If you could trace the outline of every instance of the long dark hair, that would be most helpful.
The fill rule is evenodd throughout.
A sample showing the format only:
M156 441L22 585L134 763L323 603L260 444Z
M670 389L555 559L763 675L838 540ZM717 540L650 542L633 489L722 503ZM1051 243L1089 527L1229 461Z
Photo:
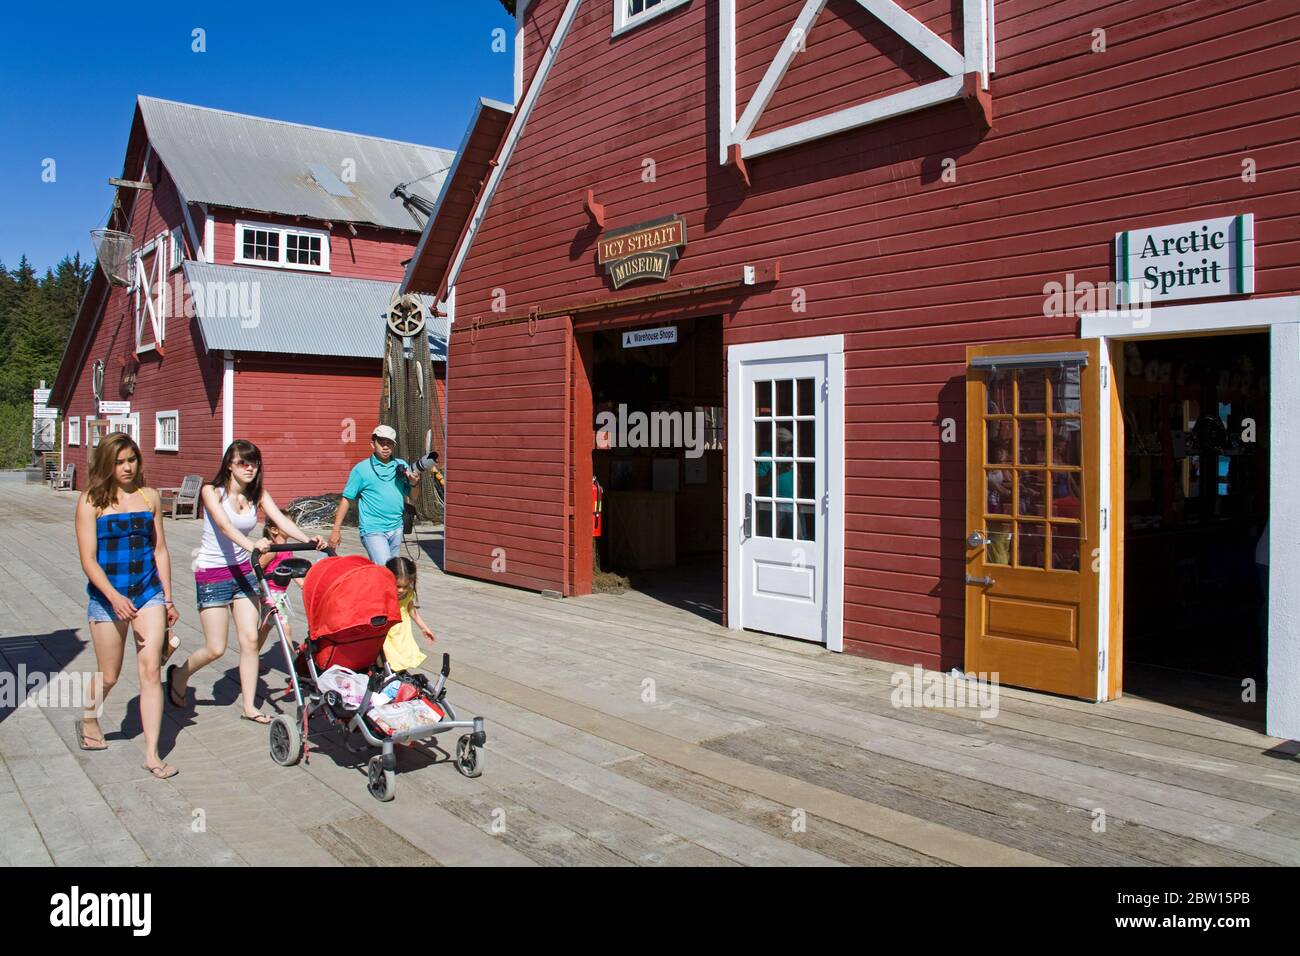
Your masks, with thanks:
M89 480L86 495L91 504L99 510L103 510L116 500L115 477L116 459L125 448L133 451L137 459L137 468L135 478L135 488L126 489L130 492L146 487L143 458L136 442L126 433L116 432L103 437L91 456Z
M252 481L246 486L245 494L250 503L255 506L259 504L262 493L263 468L260 450L254 443L241 439L235 439L227 448L215 477L209 482L212 486L224 492L232 474L231 465L233 459L237 454L243 461L258 464L258 469Z

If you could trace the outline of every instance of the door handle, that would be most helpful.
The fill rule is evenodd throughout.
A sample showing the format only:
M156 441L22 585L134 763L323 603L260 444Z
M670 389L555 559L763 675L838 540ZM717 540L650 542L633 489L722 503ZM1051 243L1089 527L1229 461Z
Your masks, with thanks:
M742 540L751 537L752 521L752 493L745 493L744 514L742 525Z
M983 586L991 586L995 584L995 579L990 576L974 577L968 573L965 576L965 582L968 584L975 584Z
M985 545L989 542L987 538L980 529L971 532L966 541L968 548L977 548Z

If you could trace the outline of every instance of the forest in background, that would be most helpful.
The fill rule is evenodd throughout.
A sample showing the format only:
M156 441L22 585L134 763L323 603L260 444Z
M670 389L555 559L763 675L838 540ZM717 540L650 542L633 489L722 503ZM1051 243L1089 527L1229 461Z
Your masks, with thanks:
M31 461L32 391L43 378L48 386L52 385L63 351L93 268L76 255L64 259L40 276L24 256L12 271L0 263L0 468L24 467Z

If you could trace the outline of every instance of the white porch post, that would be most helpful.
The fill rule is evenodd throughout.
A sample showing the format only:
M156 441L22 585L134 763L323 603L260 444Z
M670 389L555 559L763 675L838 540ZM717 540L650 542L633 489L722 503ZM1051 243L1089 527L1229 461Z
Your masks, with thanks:
M1268 696L1265 732L1276 737L1300 740L1300 545L1300 501L1291 482L1300 467L1300 324L1289 322L1272 325L1270 332L1271 368L1270 376L1271 398L1269 435L1271 445L1268 639Z

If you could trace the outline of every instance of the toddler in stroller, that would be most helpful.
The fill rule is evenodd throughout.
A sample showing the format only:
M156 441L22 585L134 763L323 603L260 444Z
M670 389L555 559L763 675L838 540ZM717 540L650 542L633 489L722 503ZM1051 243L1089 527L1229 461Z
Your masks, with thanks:
M286 581L303 576L303 600L307 621L307 638L295 649L275 610L271 610L286 657L296 714L280 714L270 725L270 755L280 766L292 766L304 757L311 717L323 717L353 753L375 746L382 750L367 762L368 792L381 801L393 800L396 768L395 744L428 740L451 730L468 731L459 738L454 758L458 771L472 778L481 775L481 749L487 740L482 717L459 721L447 696L450 655L443 654L441 673L432 686L421 673L394 674L380 653L390 629L401 621L394 574L362 556L335 557L327 550L328 557L313 564L302 558L281 561L271 573ZM256 562L254 567L265 604L273 604L266 574ZM272 545L271 552L315 550L314 544ZM356 734L365 742L361 747L352 746Z

